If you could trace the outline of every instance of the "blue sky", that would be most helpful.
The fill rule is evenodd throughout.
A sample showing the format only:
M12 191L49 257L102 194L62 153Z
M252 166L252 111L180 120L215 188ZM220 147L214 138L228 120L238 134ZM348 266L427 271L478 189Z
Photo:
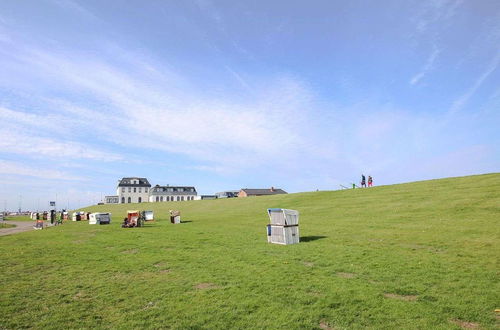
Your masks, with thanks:
M48 201L56 199L61 207L74 207L96 202L104 195L114 194L117 180L125 176L146 176L152 184L194 185L202 195L243 188L279 187L291 192L339 189L339 185L359 181L360 174L373 175L375 185L500 171L500 2L483 0L385 1L103 1L51 0L29 1L4 0L0 4L0 200L9 209L16 209L22 198L22 209L46 208Z

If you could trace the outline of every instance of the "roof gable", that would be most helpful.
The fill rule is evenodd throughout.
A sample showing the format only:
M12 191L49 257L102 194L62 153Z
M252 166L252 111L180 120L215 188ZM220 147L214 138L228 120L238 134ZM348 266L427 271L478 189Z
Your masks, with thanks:
M148 180L147 178L131 177L125 177L120 180L118 184L118 187L126 187L130 186L137 187L151 187L151 185ZM133 182L139 182L137 183L131 183Z

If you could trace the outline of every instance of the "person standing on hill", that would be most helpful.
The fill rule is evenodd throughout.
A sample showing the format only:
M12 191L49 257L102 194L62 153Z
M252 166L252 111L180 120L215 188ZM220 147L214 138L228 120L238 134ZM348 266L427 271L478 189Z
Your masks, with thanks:
M364 175L365 174L362 174L361 181L361 187L366 187L366 179Z
M372 187L373 181L372 177L370 176L368 176L368 187Z

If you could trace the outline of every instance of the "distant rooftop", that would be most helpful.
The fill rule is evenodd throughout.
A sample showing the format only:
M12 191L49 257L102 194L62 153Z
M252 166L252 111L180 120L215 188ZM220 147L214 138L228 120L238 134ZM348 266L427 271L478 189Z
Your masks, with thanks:
M136 187L151 187L151 185L148 180L147 178L133 177L126 177L119 180L118 187L127 187L131 186Z
M187 193L194 195L198 194L197 193L196 190L194 186L171 186L169 185L165 186L155 185L151 190L151 194L153 195L158 194L181 195Z
M240 189L243 191L248 195L250 196L253 195L266 195L283 194L287 194L287 192L281 189L270 187L272 188L262 189L250 189L246 188Z

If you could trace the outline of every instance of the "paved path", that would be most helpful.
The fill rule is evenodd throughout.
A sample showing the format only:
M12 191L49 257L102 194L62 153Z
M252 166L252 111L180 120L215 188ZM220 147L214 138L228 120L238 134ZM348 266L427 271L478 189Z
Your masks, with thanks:
M16 225L16 227L10 228L4 228L0 229L0 236L8 235L26 231L33 230L34 222L35 221L3 221L3 223Z

